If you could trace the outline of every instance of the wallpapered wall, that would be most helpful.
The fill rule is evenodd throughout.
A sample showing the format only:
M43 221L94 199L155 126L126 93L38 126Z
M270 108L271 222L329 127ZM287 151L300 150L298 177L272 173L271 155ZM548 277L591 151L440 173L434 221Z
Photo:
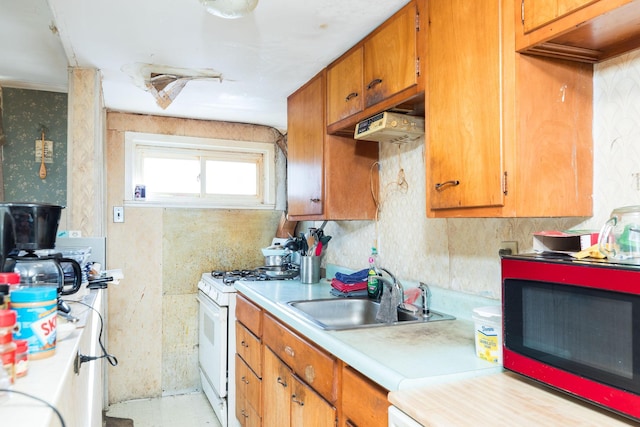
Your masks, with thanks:
M67 201L67 94L51 92L9 88L3 88L3 122L7 141L3 149L3 163L5 190L5 201L14 202L37 202L58 204L65 206ZM46 163L47 175L45 179L39 179L40 162L35 160L35 141L41 139L41 127L46 127L45 139L53 142L53 163Z

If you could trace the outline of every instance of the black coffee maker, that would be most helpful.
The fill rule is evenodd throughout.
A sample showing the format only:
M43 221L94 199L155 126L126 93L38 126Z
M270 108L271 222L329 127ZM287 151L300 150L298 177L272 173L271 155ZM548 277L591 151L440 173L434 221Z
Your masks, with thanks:
M59 222L63 206L35 203L0 203L0 264L4 272L15 272L20 274L20 283L24 286L49 286L58 288L58 308L66 313L70 311L68 305L61 300L60 296L74 294L80 289L82 282L82 273L80 265L74 260L66 258L57 253L37 254L36 251L49 250L54 249ZM69 270L71 272L66 278L65 271ZM64 266L71 266L70 270Z

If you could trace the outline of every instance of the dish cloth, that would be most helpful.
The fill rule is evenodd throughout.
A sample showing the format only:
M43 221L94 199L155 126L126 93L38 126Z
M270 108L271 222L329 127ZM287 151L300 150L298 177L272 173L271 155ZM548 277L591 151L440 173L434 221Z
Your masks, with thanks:
M390 323L398 321L398 317L397 308L400 301L399 290L394 286L387 286L383 284L383 290L377 315L376 316L376 321L383 323Z
M351 284L359 282L366 281L368 276L368 269L363 269L363 270L350 274L346 274L338 272L335 273L335 278L342 282L346 284Z
M330 289L330 294L338 297L349 298L363 298L368 296L367 290L359 290L346 292L342 292L334 288Z
M339 291L346 293L356 291L367 290L367 281L361 281L353 283L345 283L341 281L334 277L331 282L331 287Z

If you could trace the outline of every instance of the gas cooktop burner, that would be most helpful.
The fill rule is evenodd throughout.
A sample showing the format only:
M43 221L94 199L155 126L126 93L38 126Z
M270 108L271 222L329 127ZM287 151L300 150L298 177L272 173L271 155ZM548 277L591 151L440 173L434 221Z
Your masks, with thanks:
M280 279L280 280L293 278L292 277L280 275L271 274L263 267L250 270L215 270L211 271L211 275L213 278L222 280L223 284L230 286L237 280L256 281L264 281ZM282 271L286 273L286 270Z

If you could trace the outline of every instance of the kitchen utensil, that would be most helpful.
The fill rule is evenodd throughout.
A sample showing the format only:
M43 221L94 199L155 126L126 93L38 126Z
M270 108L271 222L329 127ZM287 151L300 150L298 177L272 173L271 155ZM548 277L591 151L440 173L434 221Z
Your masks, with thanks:
M44 129L41 133L41 141L42 145L41 152L41 163L40 167L39 174L40 179L45 179L47 175L47 173L45 163L45 134Z
M64 258L58 255L40 256L33 254L29 254L25 256L13 256L6 259L5 266L5 270L11 269L20 275L20 282L22 286L34 287L35 286L44 286L55 287L58 291L59 296L64 296L74 294L80 289L82 282L82 273L80 265L74 260L69 258ZM63 265L64 264L70 265L73 270L73 274L69 279L71 285L67 286Z
M629 206L614 209L609 220L603 226L599 234L598 247L601 252L606 255L608 259L616 262L636 264L640 264L640 206Z
M305 284L309 284L318 283L320 278L320 265L321 257L315 256L302 256L300 262L300 279L301 283Z
M315 251L315 256L321 256L322 254L323 245L321 241L317 243Z
M265 259L265 266L280 266L284 263L288 261L288 254L286 255L269 255L264 257Z

